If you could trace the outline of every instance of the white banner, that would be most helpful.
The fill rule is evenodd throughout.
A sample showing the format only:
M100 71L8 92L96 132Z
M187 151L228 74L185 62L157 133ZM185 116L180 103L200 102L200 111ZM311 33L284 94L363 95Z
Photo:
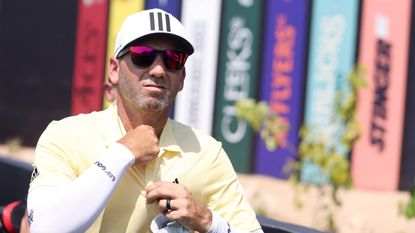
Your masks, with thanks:
M220 27L221 5L221 0L183 0L182 5L182 21L190 37L195 50L194 54L190 56L186 64L186 77L183 90L179 92L176 99L174 119L210 134L212 133L214 103L216 83L218 47Z

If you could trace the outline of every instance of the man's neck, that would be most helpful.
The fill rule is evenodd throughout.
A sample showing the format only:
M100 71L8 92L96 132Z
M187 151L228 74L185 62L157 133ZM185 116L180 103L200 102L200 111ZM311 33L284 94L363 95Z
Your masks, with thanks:
M141 125L148 125L153 127L157 136L160 137L162 131L167 121L169 109L157 112L149 112L137 111L127 108L121 101L117 103L117 108L118 114L124 127L126 132L135 128Z

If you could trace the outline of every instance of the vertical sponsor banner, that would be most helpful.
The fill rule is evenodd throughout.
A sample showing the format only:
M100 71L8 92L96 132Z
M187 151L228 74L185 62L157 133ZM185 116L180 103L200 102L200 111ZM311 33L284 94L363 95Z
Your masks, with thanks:
M146 0L145 7L145 9L159 8L164 10L168 12L180 20L181 16L181 0ZM174 105L173 103L170 109L169 116L170 118L174 118Z
M216 92L216 97L214 127L213 135L223 143L223 147L227 152L235 168L239 172L243 172L247 173L251 171L251 167L253 147L253 133L245 121L240 121L236 118L234 105L236 101L248 98L256 98L257 82L260 46L261 25L262 13L262 1L227 0L223 2L222 11L222 16L218 65L218 78Z
M355 143L352 156L352 174L354 186L358 188L385 190L394 190L398 189L402 141L406 84L407 74L409 43L410 19L412 0L401 0L398 4L391 0L374 0L372 1L363 1L361 40L360 41L359 62L367 68L368 87L359 93L357 107L357 117L363 128L359 140Z
M341 143L342 139L341 136L346 127L338 119L336 109L336 96L340 90L345 95L350 94L350 86L348 82L348 76L355 63L359 9L359 0L317 0L313 2L312 11L309 58L305 105L304 122L307 126L311 135L331 148L340 154L346 156L350 153ZM305 163L301 172L301 178L304 182L315 183L326 182L327 177L322 173L317 165L310 163Z
M286 178L287 174L284 173L283 168L287 161L296 157L295 149L298 144L298 132L302 119L303 95L307 54L308 33L310 5L310 1L296 0L291 1L279 0L268 0L266 7L266 18L263 45L262 54L262 71L260 93L260 99L267 102L272 110L277 113L290 128L288 132L284 135L279 135L278 139L281 145L274 151L268 151L262 139L257 137L255 172L261 174L282 178Z
M135 13L144 9L144 0L110 0L109 17L109 22L107 40L107 50L106 61L107 63L112 55L113 57L116 36L120 28L122 23L127 16L131 14ZM106 67L105 79L108 79L108 67ZM104 100L104 107L108 106L109 104L107 100Z
M106 43L107 29L108 7L108 0L78 0L78 11L74 66L74 71L72 93L71 115L99 110L102 108L103 85L105 70L105 59Z
M164 10L167 12L168 12L177 18L180 19L181 11L181 4L182 0L146 0L145 7L145 9L159 8Z
M406 96L405 115L403 141L402 156L400 164L400 175L399 190L409 190L414 185L415 169L415 143L412 142L415 137L415 93L411 91L415 85L415 66L408 65L408 79L406 87ZM408 61L410 65L415 63L415 32L414 28L415 24L415 5L412 4L411 20L410 35L410 52Z
M177 94L174 119L210 134L212 133L212 128L213 116L217 69L217 59L221 10L221 0L183 0L182 5L182 21L195 49L194 54L190 56L186 64L186 78L184 84L184 89Z

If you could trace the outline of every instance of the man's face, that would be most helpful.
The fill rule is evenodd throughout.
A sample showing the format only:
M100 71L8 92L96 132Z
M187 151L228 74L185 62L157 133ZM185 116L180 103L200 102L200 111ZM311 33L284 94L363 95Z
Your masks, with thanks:
M185 76L185 69L175 70L167 69L164 64L160 53L149 67L140 67L134 64L131 59L130 53L128 53L119 59L118 79L117 90L122 102L130 108L138 111L153 112L158 112L167 109L174 100L176 96L177 92L181 91L183 87ZM175 49L179 49L171 39L155 37L151 39L140 41L140 43L134 45L144 45L158 50Z

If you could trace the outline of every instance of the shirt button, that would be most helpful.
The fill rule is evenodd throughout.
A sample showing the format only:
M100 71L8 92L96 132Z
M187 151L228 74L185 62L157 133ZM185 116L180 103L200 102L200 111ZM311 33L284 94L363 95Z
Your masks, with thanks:
M150 164L146 166L146 170L152 170L154 166L153 164Z

